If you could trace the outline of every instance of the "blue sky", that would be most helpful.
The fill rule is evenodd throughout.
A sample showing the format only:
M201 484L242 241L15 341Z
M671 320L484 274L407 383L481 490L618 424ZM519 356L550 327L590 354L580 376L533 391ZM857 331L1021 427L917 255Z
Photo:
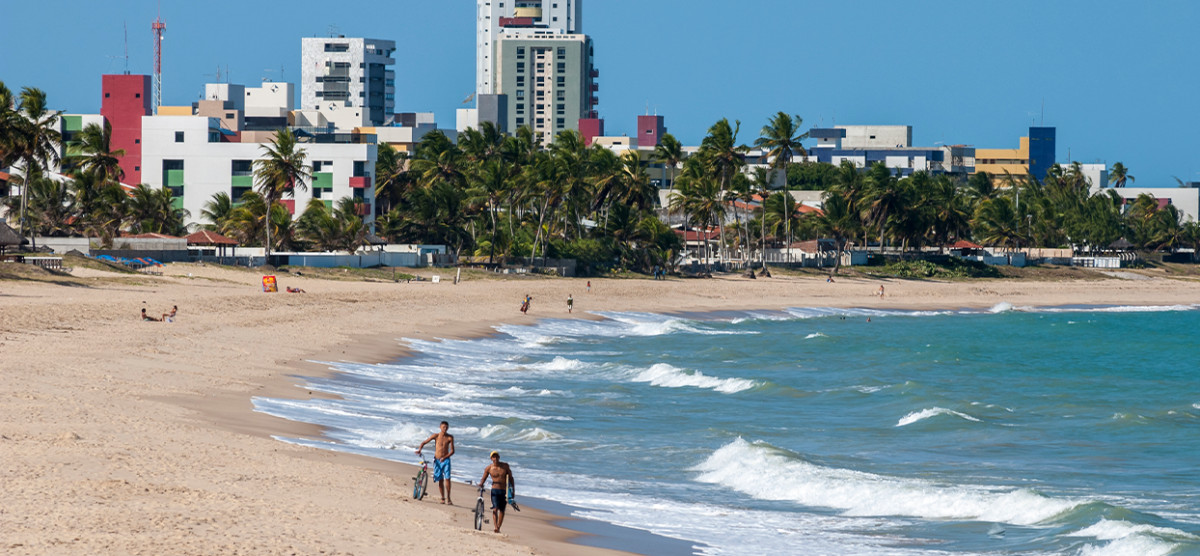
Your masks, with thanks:
M697 144L708 127L721 117L742 121L742 142L751 143L769 116L780 110L801 115L807 126L842 124L912 124L915 144L961 143L983 148L1014 148L1031 123L1058 127L1058 161L1125 163L1139 186L1175 186L1173 177L1200 182L1200 71L1199 2L1172 0L1141 2L1098 0L877 0L812 2L795 0L591 0L585 5L584 30L595 38L601 105L609 134L633 133L636 115L654 111L665 116L668 129L686 144ZM125 24L128 28L130 71L149 74L153 58L150 24L160 8L167 27L164 45L164 104L179 105L195 101L219 68L235 82L253 85L264 79L298 82L301 37L342 33L397 41L397 111L435 111L441 126L454 127L454 111L474 88L474 2L470 0L394 0L386 2L261 2L146 0L5 2L0 40L0 78L13 90L32 85L46 90L54 107L75 113L99 112L100 74L124 71Z

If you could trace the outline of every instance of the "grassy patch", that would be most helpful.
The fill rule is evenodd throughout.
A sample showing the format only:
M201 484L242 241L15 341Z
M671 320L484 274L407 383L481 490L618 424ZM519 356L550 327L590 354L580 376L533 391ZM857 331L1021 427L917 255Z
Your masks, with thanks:
M937 263L923 260L895 262L881 267L871 267L870 274L881 277L891 277L911 279L926 279L931 278L944 279L1000 278L1004 276L995 266L987 265L981 262L952 258L944 263Z

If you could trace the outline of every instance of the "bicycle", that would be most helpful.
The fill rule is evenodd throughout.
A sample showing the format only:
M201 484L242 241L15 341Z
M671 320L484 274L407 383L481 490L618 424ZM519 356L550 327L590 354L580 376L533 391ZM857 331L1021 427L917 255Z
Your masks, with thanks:
M429 479L428 462L422 454L421 459L421 466L413 479L414 483L413 492L413 498L419 500L423 499L427 491Z
M476 530L482 530L482 526L486 521L485 506L484 497L485 487L483 483L480 483L478 497L474 512L474 525Z

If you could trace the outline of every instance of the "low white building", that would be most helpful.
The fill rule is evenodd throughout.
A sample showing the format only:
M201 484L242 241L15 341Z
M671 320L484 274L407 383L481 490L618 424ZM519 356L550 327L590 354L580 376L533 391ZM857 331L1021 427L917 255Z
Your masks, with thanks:
M177 206L190 211L186 224L199 224L204 206L218 193L227 193L235 203L247 191L254 189L254 162L264 157L268 143L233 141L236 137L220 127L220 119L200 116L144 116L142 122L142 180L152 187L170 187ZM301 134L300 148L305 152L312 178L295 191L293 198L282 201L297 218L311 199L320 199L330 206L343 197L351 197L365 203L359 214L368 222L373 222L374 204L374 185L372 180L378 149L372 134Z

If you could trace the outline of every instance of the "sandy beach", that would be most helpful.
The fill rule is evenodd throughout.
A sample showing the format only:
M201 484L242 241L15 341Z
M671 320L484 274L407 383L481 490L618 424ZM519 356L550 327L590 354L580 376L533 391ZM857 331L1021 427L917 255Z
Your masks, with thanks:
M613 552L567 544L573 533L553 525L555 516L529 509L506 519L502 535L473 531L469 507L474 491L462 484L455 489L455 507L439 506L436 496L418 502L411 499L411 466L306 448L274 440L271 435L320 435L316 428L252 412L254 396L297 397L316 395L298 387L296 377L328 373L318 361L383 362L404 355L403 338L455 338L486 334L499 323L531 323L540 318L590 318L589 311L694 312L816 306L894 308L986 308L1002 303L1035 306L1083 304L1167 305L1200 303L1200 282L1141 274L1110 276L1078 270L1078 278L1053 281L997 280L947 282L798 277L751 280L738 277L705 280L591 279L592 293L585 292L585 279L508 278L471 275L462 283L434 282L349 281L279 274L280 287L302 287L307 294L262 293L259 272L178 263L167 267L162 276L120 274L81 268L70 279L0 280L0 488L0 553L19 554L392 554L439 550L451 554L609 554ZM173 323L143 322L137 314L143 308L157 317L177 304L180 311ZM528 316L517 311L524 294L534 296ZM574 314L565 311L568 293L574 297ZM885 298L872 295L884 283ZM456 471L475 464L456 461Z

